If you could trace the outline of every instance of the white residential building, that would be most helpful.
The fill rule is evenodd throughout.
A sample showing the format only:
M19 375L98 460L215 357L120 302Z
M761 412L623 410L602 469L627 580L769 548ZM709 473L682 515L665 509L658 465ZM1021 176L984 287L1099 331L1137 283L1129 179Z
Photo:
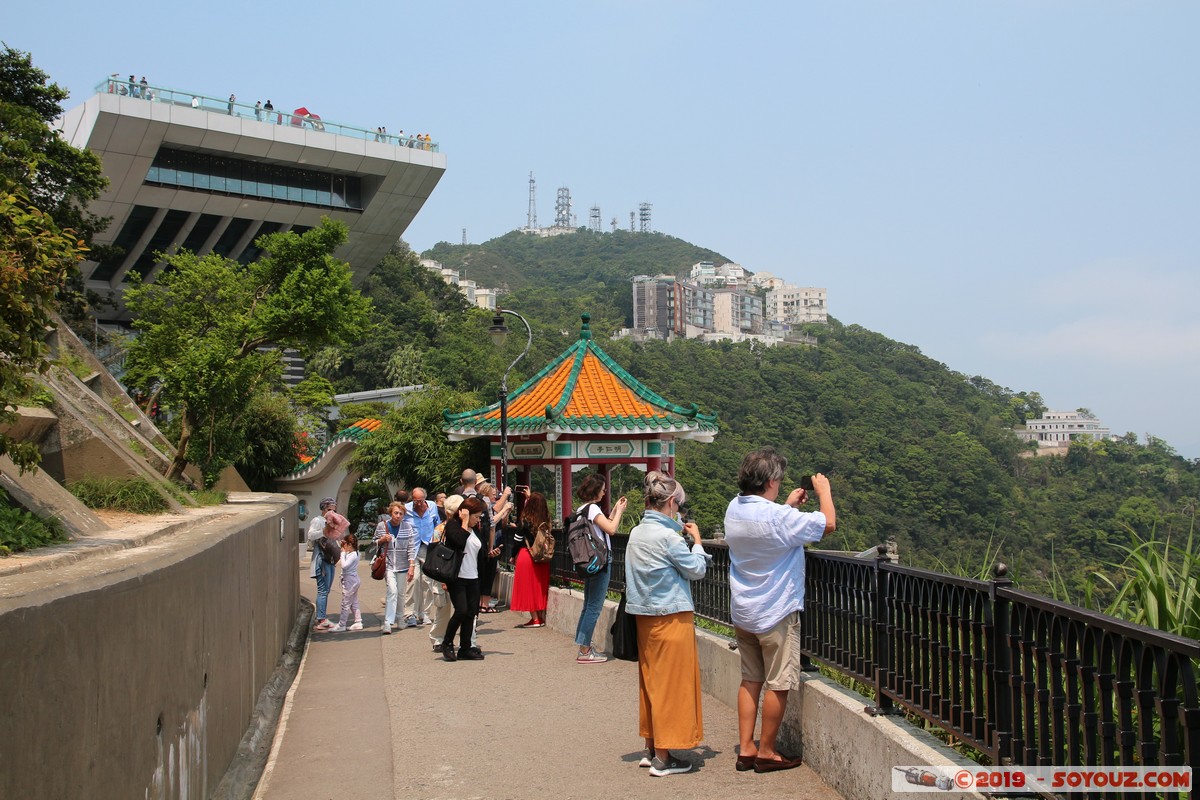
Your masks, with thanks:
M1111 430L1093 417L1076 412L1046 411L1040 419L1028 420L1023 430L1019 429L1015 431L1018 437L1025 441L1037 442L1039 448L1064 446L1073 441L1090 440L1105 440L1113 438Z
M768 292L766 304L766 314L769 318L791 325L797 325L810 322L826 323L828 319L827 292L826 288L810 287L801 287L790 284L785 284L781 287Z

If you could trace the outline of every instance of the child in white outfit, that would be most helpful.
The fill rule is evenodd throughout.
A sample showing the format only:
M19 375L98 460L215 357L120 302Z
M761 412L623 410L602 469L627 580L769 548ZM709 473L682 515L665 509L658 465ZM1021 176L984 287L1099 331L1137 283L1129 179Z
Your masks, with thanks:
M341 610L338 624L331 630L335 632L363 630L363 626L358 599L360 580L358 573L359 556L357 540L353 533L346 533L342 539L342 553L340 558L342 599ZM347 627L351 612L355 621Z

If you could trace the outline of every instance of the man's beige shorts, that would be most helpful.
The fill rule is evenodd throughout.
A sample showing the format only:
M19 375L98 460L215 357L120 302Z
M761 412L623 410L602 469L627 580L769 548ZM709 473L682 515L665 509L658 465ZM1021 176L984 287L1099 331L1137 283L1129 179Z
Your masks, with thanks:
M765 683L767 689L773 691L786 691L798 688L801 656L800 649L800 611L795 611L785 617L771 629L761 634L751 633L735 628L741 667L741 676L744 681L756 683Z

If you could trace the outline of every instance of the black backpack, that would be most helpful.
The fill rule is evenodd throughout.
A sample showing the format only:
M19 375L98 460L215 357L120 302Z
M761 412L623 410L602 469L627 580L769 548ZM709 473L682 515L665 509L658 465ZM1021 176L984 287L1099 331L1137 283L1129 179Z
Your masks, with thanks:
M341 553L340 547L326 536L323 535L317 540L316 545L320 550L323 560L328 564L336 564L339 562Z
M577 571L584 576L594 575L605 568L609 561L609 549L604 539L595 535L594 528L587 515L588 510L592 503L584 506L569 519L566 536L568 553Z

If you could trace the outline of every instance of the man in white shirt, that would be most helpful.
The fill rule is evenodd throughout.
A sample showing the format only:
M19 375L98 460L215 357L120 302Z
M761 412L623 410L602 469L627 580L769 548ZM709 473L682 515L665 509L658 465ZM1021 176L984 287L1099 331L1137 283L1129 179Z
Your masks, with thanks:
M774 747L790 691L798 685L800 653L799 640L799 619L804 603L805 575L804 547L836 529L836 516L828 479L822 473L811 476L821 511L808 513L798 510L809 499L806 489L794 488L783 505L776 502L788 460L769 447L750 452L742 461L737 482L742 493L731 502L725 515L725 534L730 560L731 612L740 653L742 679L738 694L738 709L740 745L736 768L740 771L768 772L799 767L800 759L781 755ZM753 741L760 694L763 694L762 731L758 746Z

